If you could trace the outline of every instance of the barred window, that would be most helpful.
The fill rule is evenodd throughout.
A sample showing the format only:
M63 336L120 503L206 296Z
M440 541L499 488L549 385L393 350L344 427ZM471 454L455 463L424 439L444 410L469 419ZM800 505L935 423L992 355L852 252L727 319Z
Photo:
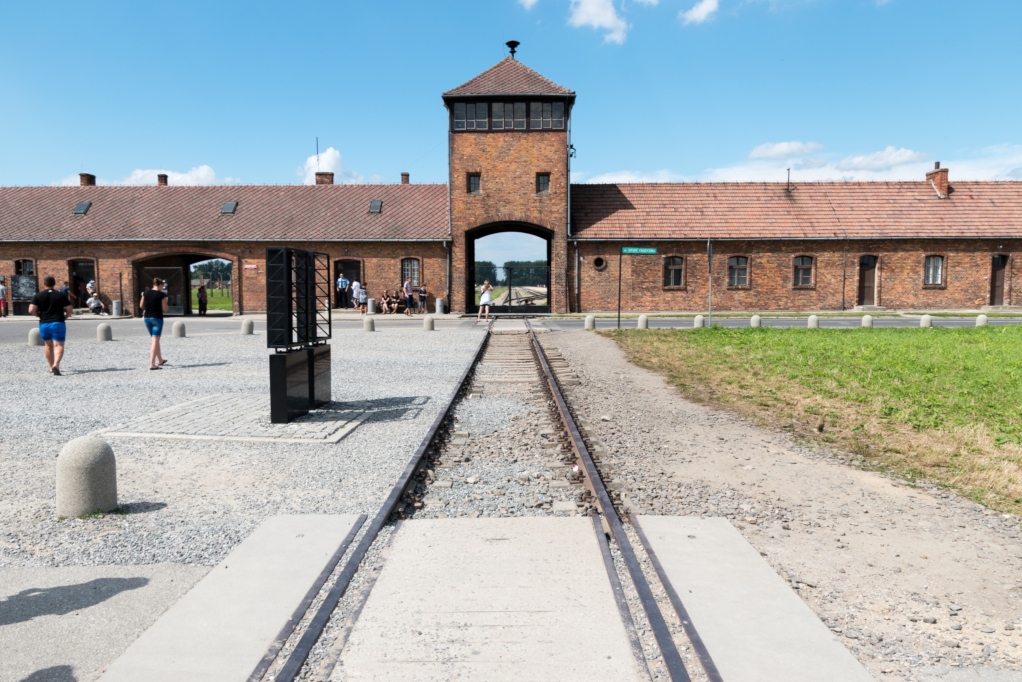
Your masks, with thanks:
M738 256L733 256L728 259L728 285L734 287L748 286L748 257Z
M925 258L924 269L924 285L943 285L943 267L944 257L936 255L932 255Z
M24 259L22 260L16 260L14 263L14 274L21 276L34 276L34 263L32 260Z
M663 287L679 287L683 286L683 257L669 257L664 259L664 268Z
M794 259L794 286L799 287L810 287L813 283L813 258L809 256L799 256Z
M420 261L416 258L406 258L401 261L402 278L401 279L402 283L410 278L413 286L419 286L420 282Z

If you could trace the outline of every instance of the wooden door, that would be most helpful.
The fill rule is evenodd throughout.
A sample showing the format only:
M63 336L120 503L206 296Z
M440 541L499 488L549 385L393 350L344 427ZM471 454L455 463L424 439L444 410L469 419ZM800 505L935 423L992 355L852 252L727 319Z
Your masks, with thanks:
M1004 295L1005 275L1008 257L1003 255L997 255L993 257L992 264L991 287L990 304L997 306L1004 305Z
M859 280L857 304L860 305L870 306L875 305L875 286L877 257L867 255L860 258L859 269Z

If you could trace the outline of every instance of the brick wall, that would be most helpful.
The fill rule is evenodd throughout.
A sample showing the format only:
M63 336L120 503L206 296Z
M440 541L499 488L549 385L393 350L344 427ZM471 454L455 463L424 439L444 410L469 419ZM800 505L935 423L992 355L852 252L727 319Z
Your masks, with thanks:
M466 255L466 232L495 223L523 223L544 228L552 235L551 262L551 310L557 312L567 311L567 196L568 174L567 135L566 131L492 132L470 132L450 134L450 177L452 240L452 309L461 312L466 311L471 282L467 282ZM542 194L536 192L536 173L550 173L550 191ZM480 173L480 194L468 194L466 190L468 173Z
M158 242L50 243L0 243L0 275L4 275L9 287L15 260L33 259L41 287L43 276L54 275L59 284L69 277L69 260L92 260L96 262L97 286L104 300L122 299L125 314L135 314L140 291L147 283L136 282L136 265L149 259L159 258L162 263L170 264L181 256L194 263L194 256L225 258L233 262L234 313L265 312L265 250L267 246L279 246L284 244L260 242L247 243L229 242ZM331 260L331 278L336 260L359 260L362 266L363 279L368 285L370 295L376 296L383 288L393 290L402 286L401 259L411 257L420 259L420 279L429 291L430 306L437 296L446 297L447 281L447 258L443 243L395 242L360 243L354 242L290 244L295 247L327 253Z
M853 308L857 302L860 255L877 255L876 304L890 309L974 309L989 304L992 257L996 254L1010 254L1022 248L1022 240L961 240L880 240L873 242L816 242L810 241L714 242L713 303L715 310L837 310ZM622 310L634 311L706 310L708 299L706 242L644 242L631 244L658 247L657 256L625 255L622 260ZM608 311L616 309L618 285L618 255L624 242L579 242L580 305L582 311ZM738 255L749 257L749 286L728 287L728 257ZM805 254L814 257L814 284L809 288L794 288L794 257ZM681 288L663 287L664 258L671 256L684 257L685 279ZM944 284L937 287L924 286L924 258L929 255L944 255ZM1010 257L1005 279L1005 305L1022 305L1022 294L1011 285L1020 267L1017 258ZM605 259L603 269L595 268L596 257ZM569 272L574 297L575 271Z

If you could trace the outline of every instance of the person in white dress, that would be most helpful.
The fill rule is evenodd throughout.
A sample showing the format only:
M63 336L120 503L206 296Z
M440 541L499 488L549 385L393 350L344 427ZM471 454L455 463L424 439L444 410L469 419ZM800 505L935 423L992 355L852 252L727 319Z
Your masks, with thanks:
M485 309L485 320L488 321L492 295L491 294L493 288L490 284L488 280L484 280L481 289L481 294L477 317L477 322L482 318L484 307Z

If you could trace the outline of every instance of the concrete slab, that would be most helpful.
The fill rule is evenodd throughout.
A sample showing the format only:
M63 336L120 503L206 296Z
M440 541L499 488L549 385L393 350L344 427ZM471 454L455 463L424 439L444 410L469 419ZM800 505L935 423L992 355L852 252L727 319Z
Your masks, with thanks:
M671 584L679 596L724 680L728 682L759 682L763 680L798 680L802 682L870 682L874 679L866 670L725 518L641 516L639 521Z
M607 574L590 518L548 518L415 520L403 522L395 535L386 562L351 635L332 679L404 682L431 680L477 680L519 682L524 680L611 681L642 679L637 669Z
M270 645L291 616L358 518L354 515L297 515L270 517L127 649L100 678L103 682L176 681L244 682L254 670Z
M93 680L100 670L119 655L174 602L209 571L209 567L172 564L138 566L0 567L0 680L81 681Z

